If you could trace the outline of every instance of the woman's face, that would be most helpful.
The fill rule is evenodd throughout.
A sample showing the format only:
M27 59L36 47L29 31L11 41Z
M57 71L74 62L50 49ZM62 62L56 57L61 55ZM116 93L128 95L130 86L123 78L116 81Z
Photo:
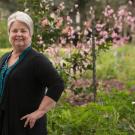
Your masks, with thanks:
M14 21L12 25L11 23L11 27L9 33L9 40L12 45L14 49L18 50L22 50L22 51L26 48L28 47L31 42L32 37L31 36L30 32L26 24L22 22L18 21L15 21L15 23Z

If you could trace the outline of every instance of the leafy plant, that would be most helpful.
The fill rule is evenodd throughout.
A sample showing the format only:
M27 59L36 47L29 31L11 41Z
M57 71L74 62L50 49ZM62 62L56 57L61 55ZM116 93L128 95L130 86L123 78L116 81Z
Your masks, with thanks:
M97 103L90 103L86 105L82 106L73 106L65 102L64 97L63 98L61 102L57 107L56 109L49 112L49 122L48 120L49 127L48 125L49 133L51 135L102 135L100 134L107 135L130 135L135 134L135 120L134 116L135 110L134 105L132 105L132 101L135 99L135 95L128 92L121 92L115 91L108 93L110 94L100 91L98 94L97 101L98 99Z

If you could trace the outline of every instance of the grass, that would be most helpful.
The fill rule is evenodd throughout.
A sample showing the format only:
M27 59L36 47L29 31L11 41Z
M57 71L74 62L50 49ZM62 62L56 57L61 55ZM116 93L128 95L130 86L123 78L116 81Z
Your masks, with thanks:
M118 48L112 49L106 52L101 52L101 53L97 58L97 78L100 79L104 80L105 79L116 79L121 81L125 83L130 86L135 86L135 46L133 45L125 45L125 46Z

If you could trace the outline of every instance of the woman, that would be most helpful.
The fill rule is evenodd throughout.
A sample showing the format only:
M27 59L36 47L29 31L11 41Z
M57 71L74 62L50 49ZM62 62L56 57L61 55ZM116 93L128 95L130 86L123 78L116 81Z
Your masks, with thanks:
M43 55L39 53L32 49L31 44L33 32L33 22L29 15L23 12L18 11L9 16L8 21L8 26L9 40L12 46L12 51L6 54L1 58L0 63L0 95L1 99L0 108L0 135L47 135L47 131L46 127L47 125L46 114L51 108L55 106L56 103L60 97L64 88L63 80L61 78L58 74L56 70L52 65L50 61Z

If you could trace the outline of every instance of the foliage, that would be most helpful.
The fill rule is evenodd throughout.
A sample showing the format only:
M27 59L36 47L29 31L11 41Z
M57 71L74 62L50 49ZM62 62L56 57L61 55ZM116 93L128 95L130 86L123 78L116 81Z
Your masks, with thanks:
M7 21L4 20L0 21L0 48L6 48L10 47L8 40L7 30L6 26L6 22Z
M108 45L110 45L110 42L118 43L120 44L127 41L131 40L131 31L133 31L135 26L134 27L135 18L129 7L131 5L127 3L127 5L117 7L117 9L115 9L109 5L104 4L104 6L100 12L100 16L97 17L97 12L98 8L95 4L90 5L88 21L87 19L82 22L84 26L80 28L79 23L83 20L80 20L79 10L81 1L79 1L75 4L73 8L74 8L75 12L74 12L76 19L76 23L72 20L74 20L70 15L70 13L72 9L68 11L67 12L67 7L64 2L57 2L57 3L51 0L44 1L44 0L39 1L37 0L29 0L31 1L26 0L25 2L21 0L18 0L21 6L23 4L25 5L21 9L29 13L32 17L35 23L34 45L35 48L44 51L44 49L46 49L48 45L52 45L53 43L58 44L64 44L69 43L76 46L78 45L78 42L83 43L89 45L91 45L92 35L94 29L91 27L95 27L95 42L97 46L97 48L102 49L108 49ZM92 26L93 19L95 22L96 20L96 26ZM95 2L99 3L102 2L100 0Z
M81 71L80 76L84 73L83 71L92 69L92 39L95 40L96 48L96 54L103 50L108 50L113 43L118 44L122 44L131 40L131 29L133 32L135 19L132 13L128 8L128 5L123 7L119 7L115 10L109 5L105 6L102 10L101 15L98 19L96 15L96 8L93 6L90 7L89 14L89 19L83 22L84 26L82 27L74 25L73 20L69 13L66 9L65 3L63 2L57 3L57 5L51 0L44 1L44 0L40 1L36 0L25 1L19 0L20 4L24 3L22 10L29 13L32 17L35 23L35 32L33 40L33 47L43 52L49 47L52 46L56 48L56 50L61 47L71 45L71 52L68 58L66 57L62 59L69 65L67 70L72 72L64 73L65 74L70 74L71 76L74 71L73 78L74 80L76 77L77 70ZM58 69L65 69L65 64L60 64L60 61L57 61ZM75 10L76 8L76 13L78 13L79 7L78 3L74 5ZM92 26L93 18L96 22L96 26ZM95 35L94 39L92 37L95 31ZM55 52L51 52L50 56ZM78 20L79 22L79 15ZM126 32L125 30L126 27Z
M54 48L51 50L57 50L61 47L71 46L71 51L67 57L61 58L57 54L56 57L57 61L56 66L62 76L66 82L66 84L69 84L80 77L82 77L86 70L93 70L93 85L96 81L95 76L95 66L96 54L100 53L103 49L105 51L109 49L113 45L121 45L128 42L132 42L132 33L135 28L135 19L134 15L128 7L134 3L126 4L128 5L121 6L115 9L108 4L104 6L100 12L100 17L98 14L98 7L94 5L90 5L88 12L88 18L84 21L81 20L81 10L80 5L86 6L86 4L80 4L83 2L79 0L68 12L66 4L64 2L56 3L52 0L40 0L42 1L34 0L24 0L26 1L20 0L19 1L22 6L22 10L30 14L34 21L35 25L35 32L33 38L33 47L39 51L44 53L47 48ZM56 52L50 51L51 55ZM96 91L96 88L93 87L93 91ZM66 50L65 54L70 51ZM75 13L75 16L70 15ZM97 48L93 49L95 45ZM102 1L98 0L97 3ZM67 77L70 76L70 79Z
M135 112L135 105L131 104L134 100L135 98L135 94L133 93L128 92L124 91L112 91L108 93L105 93L104 89L98 89L98 93L97 102L95 103L90 103L87 105L79 106L75 106L68 104L66 100L67 96L63 95L62 99L59 101L57 107L53 110L48 113L48 126L49 134L52 135L102 135L110 135L131 135L135 134L135 120L134 116ZM135 49L133 45L128 45L120 48L116 48L111 50L107 52L102 52L98 58L97 61L97 66L99 66L97 70L97 74L99 79L111 79L112 78L107 78L108 76L109 75L115 77L120 80L125 82L128 86L126 87L132 87L130 86L135 85L134 81L135 77L134 72L134 53ZM115 59L116 55L114 55L115 50L116 52L117 50L117 63L119 66L114 67ZM114 69L116 74L114 74L106 69L104 68L108 68ZM63 51L61 51L61 55L64 55ZM109 63L113 63L111 67ZM128 75L127 77L127 73L131 73ZM99 68L100 67L100 71L99 73Z
M8 52L12 49L8 48L3 48L1 49L0 50L0 57L7 52Z
M62 10L63 6L63 3L60 3L60 4L57 8L51 0L44 1L34 0L26 0L24 4L24 2L25 1L18 0L21 6L23 3L24 5L24 7L22 7L22 10L25 10L25 12L29 12L34 22L35 26L34 28L35 28L33 40L33 47L37 49L38 50L43 52L46 48L54 43L57 43L59 37L60 37L63 25L63 24L65 20L64 16L61 16L64 14Z
M64 79L66 84L69 85L69 83L73 81L72 79L76 80L77 79L83 76L81 75L87 70L91 70L91 65L92 61L91 56L89 52L89 48L84 46L84 50L82 50L82 47L73 47L75 48L70 47L64 48L65 47L60 47L54 48L56 47L51 47L47 49L46 49L45 53L49 54L48 55L52 60L57 69L59 70Z
M108 94L100 91L100 93L98 93L98 98L97 96L98 102L96 103L89 103L88 105L82 106L73 106L69 104L62 100L62 104L59 104L56 109L49 112L49 118L48 122L49 126L48 125L49 133L51 135L102 135L107 135L111 134L112 135L130 135L135 133L135 121L134 114L135 112L134 105L132 105L132 102L135 98L134 94L131 94L127 92L121 92L115 91Z
M116 79L126 83L127 85L129 82L133 82L135 80L135 76L134 72L135 70L134 66L135 56L134 57L135 46L131 44L128 44L119 48L113 48L107 52L100 52L100 57L97 57L97 78L102 79L100 80L111 79Z

